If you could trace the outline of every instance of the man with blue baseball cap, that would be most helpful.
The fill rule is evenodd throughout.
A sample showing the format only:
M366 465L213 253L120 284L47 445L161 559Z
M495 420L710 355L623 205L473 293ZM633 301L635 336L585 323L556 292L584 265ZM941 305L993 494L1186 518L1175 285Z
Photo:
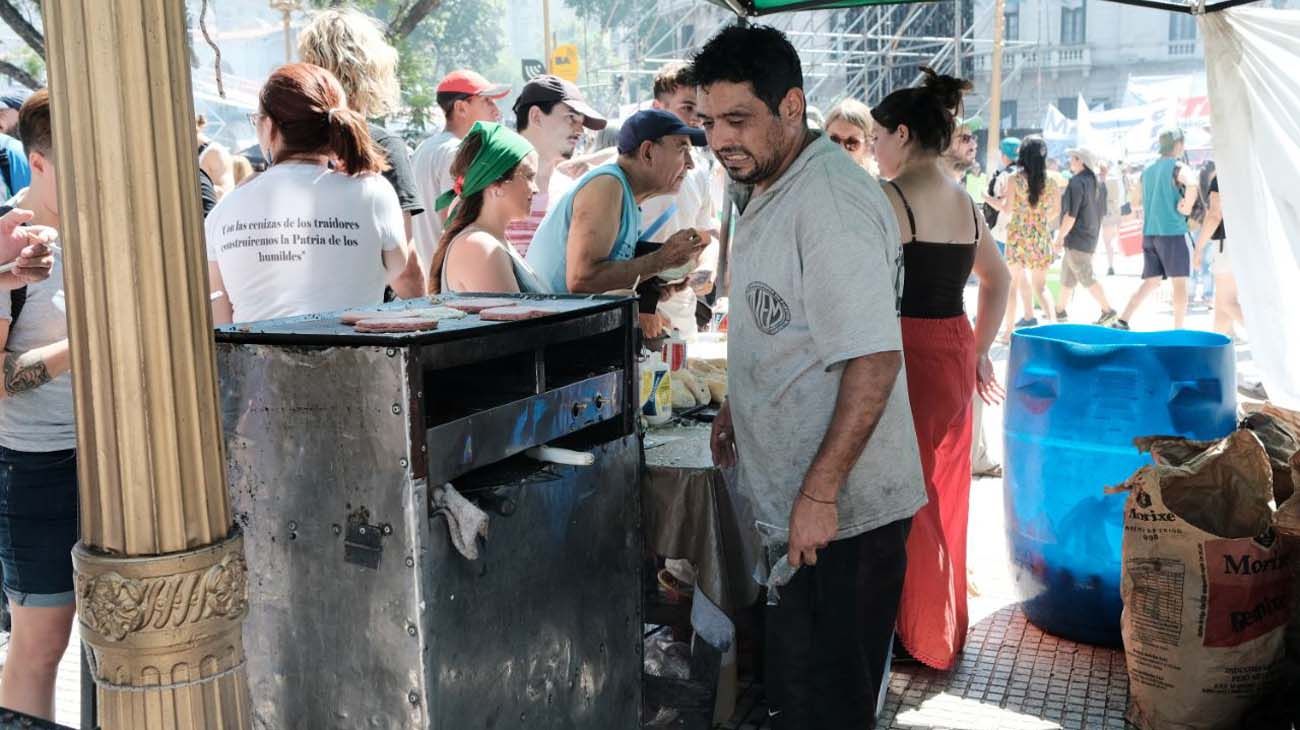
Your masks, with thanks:
M527 261L552 291L559 293L593 293L632 288L638 280L647 280L663 271L689 265L708 242L695 228L676 232L657 251L635 258L641 227L640 204L652 196L677 193L688 171L693 168L691 148L706 144L704 131L688 126L670 112L654 109L636 112L623 123L618 136L618 158L585 174L542 220L527 254Z
M13 136L16 131L18 123L18 113L24 102L30 97L31 92L25 89L16 88L0 93L0 134Z
M29 186L31 181L31 174L26 154L20 141L13 136L17 128L19 112L23 104L31 94L29 90L15 88L0 94L0 183L4 183L0 195L6 200L20 190Z

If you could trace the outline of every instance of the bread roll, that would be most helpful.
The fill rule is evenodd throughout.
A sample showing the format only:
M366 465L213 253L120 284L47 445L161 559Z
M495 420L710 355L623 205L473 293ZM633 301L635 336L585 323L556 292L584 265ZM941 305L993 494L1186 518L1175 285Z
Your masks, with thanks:
M716 404L720 404L724 402L727 396L727 381L725 377L714 376L705 380L709 390L712 402Z
M681 369L673 373L674 382L679 380L684 383L695 399L697 405L708 405L711 400L711 396L707 386L702 379L687 369Z
M683 381L677 377L673 377L671 381L672 408L675 410L685 410L696 406L695 396Z

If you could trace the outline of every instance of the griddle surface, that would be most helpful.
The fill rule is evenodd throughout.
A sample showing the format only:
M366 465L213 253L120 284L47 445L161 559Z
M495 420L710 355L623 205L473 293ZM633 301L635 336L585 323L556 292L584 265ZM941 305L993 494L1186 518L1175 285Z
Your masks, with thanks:
M320 346L348 345L357 346L373 346L394 345L403 346L436 344L489 334L495 335L513 330L578 318L590 314L617 309L630 299L625 297L593 295L570 295L480 294L466 293L462 295L446 294L392 302L377 308L387 311L398 311L444 305L457 299L501 298L522 305L537 303L559 310L546 316L520 321L485 321L474 313L460 319L442 320L434 331L371 333L358 332L352 325L342 324L341 315L348 310L221 326L216 329L217 342L260 344L278 344Z

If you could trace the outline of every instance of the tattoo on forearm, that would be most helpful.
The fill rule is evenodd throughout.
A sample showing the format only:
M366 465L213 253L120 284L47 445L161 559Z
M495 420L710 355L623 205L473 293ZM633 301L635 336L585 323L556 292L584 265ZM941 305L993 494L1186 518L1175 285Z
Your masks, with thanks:
M41 356L37 353L29 352L25 353L5 355L3 367L4 375L4 387L7 395L11 396L34 389L47 383L52 379Z

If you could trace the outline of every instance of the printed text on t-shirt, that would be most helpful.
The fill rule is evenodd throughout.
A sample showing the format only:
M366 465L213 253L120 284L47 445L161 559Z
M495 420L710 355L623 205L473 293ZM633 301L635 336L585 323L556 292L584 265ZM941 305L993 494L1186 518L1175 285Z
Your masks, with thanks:
M222 244L221 251L252 248L299 246L330 246L351 247L360 246L359 240L348 236L343 231L359 230L361 226L359 222L332 217L323 219L307 219L290 216L285 218L267 219L252 221L238 221L222 226L222 235L248 233L246 235L233 238ZM306 250L290 250L282 248L272 252L258 251L258 261L271 263L301 261ZM330 230L337 230L341 233L323 233Z

